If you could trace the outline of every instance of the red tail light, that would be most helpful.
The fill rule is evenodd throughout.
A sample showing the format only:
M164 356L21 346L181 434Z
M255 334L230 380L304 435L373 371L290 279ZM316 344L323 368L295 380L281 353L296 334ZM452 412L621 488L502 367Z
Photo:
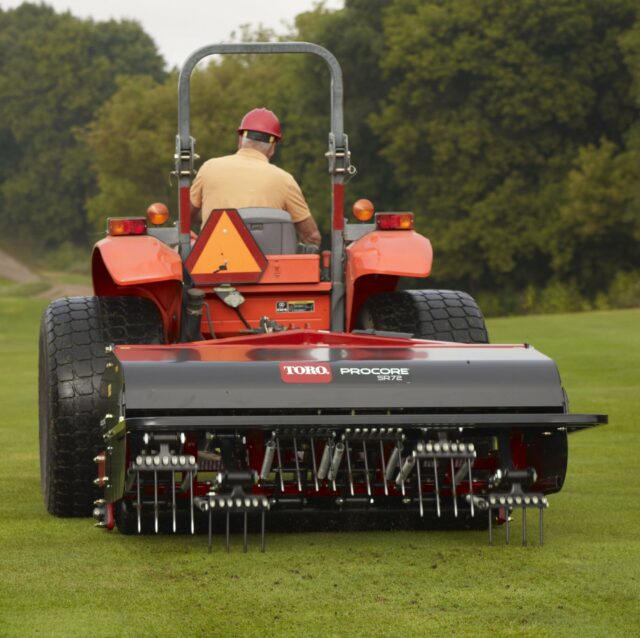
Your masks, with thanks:
M143 217L130 217L128 218L108 218L107 223L107 233L113 236L136 235L142 235L147 233L147 220Z
M376 227L380 230L409 230L414 228L414 218L413 213L377 213L375 216Z

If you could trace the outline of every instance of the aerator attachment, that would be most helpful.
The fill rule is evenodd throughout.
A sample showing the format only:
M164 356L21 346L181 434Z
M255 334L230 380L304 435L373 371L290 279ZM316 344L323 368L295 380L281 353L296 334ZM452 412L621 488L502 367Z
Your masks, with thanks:
M497 470L496 474L492 477L491 482L496 487L502 485L509 488L508 491L492 492L485 498L480 500L484 501L481 507L488 510L489 532L489 544L493 545L493 519L496 512L503 511L505 520L505 543L510 544L510 513L515 509L522 508L522 545L527 546L527 509L537 509L539 513L539 545L543 546L543 510L549 506L547 498L541 493L525 491L525 488L535 483L537 479L535 468L529 468L524 470Z
M468 477L468 490L467 501L469 502L471 516L475 517L475 502L473 496L473 489L472 466L476 456L474 443L450 442L446 438L438 441L418 442L413 453L413 460L427 459L433 464L434 490L436 502L437 516L441 517L440 490L438 475L438 461L449 465L450 475L450 486L455 518L458 518L458 509L457 486L461 481L466 473ZM420 472L420 462L416 463L418 478L418 483L420 515L424 516L423 509L422 480ZM398 478L402 475L407 463L404 465ZM459 467L456 472L456 463Z
M167 491L171 491L172 530L176 533L176 491L182 493L189 493L190 528L191 534L195 533L193 484L198 470L197 461L194 455L179 453L185 441L185 434L148 434L144 436L145 449L135 459L131 464L128 471L127 492L135 481L136 490L137 531L142 534L142 510L144 503L144 485L148 484L144 479L144 475L153 475L153 497L154 529L155 533L159 533L159 512L160 508L159 491L159 485L163 486L162 492L166 500ZM182 478L176 490L176 473Z
M265 552L265 515L270 506L268 497L261 495L251 495L250 491L256 477L252 471L226 471L218 473L217 480L217 487L212 489L205 497L195 497L195 504L201 511L208 514L208 552L212 551L212 521L214 512L224 513L226 517L226 551L230 552L230 513L239 513L243 515L243 551L247 552L248 538L248 513L260 513L261 521L261 538L260 551Z

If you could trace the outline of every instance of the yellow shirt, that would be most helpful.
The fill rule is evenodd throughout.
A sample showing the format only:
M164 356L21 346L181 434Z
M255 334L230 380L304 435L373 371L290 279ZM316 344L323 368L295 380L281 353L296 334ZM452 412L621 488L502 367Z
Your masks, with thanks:
M202 165L193 182L190 193L191 202L194 207L202 209L203 226L212 210L225 208L265 207L279 209L289 212L293 222L300 222L312 215L296 180L289 173L271 164L265 155L255 149L241 148L233 155L210 159Z

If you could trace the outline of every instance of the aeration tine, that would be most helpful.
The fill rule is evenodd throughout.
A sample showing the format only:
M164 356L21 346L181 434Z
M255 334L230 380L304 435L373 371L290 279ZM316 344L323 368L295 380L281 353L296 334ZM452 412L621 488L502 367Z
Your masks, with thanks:
M437 460L435 456L433 459L434 465L434 473L435 491L437 512L437 516L441 518L440 494L439 488Z
M226 515L226 550L228 554L230 550L230 513L228 509L227 508Z
M384 446L383 441L384 440L380 439L380 453L382 472L382 477L385 495L388 495L388 488L386 474L386 468L384 456ZM353 496L353 491L352 494Z
M159 531L159 527L158 516L159 516L158 509L158 488L157 475L157 471L154 471L154 522L155 532L157 535Z
M137 523L138 533L141 534L141 513L142 505L141 496L140 473L139 471L136 472L137 478L136 477L137 489Z
M539 507L539 543L541 547L543 544L543 507Z
M453 502L454 510L454 515L457 519L458 515L457 498L455 480L454 464L453 457L451 457L450 460L451 477L452 493Z
M508 507L506 510L505 537L505 544L509 545L510 541L510 524L509 517L510 519Z
M276 437L276 448L278 463L278 472L281 491L284 492L284 486L282 466L281 454L279 442L279 437Z
M492 519L493 509L489 506L488 511L488 523L489 541L489 545L493 545L493 536Z
M468 472L469 478L469 492L470 498L469 496L471 516L474 517L475 515L474 507L473 490L473 482L472 475L471 460L467 459Z
M295 435L293 438L294 456L296 472L297 482L299 492L302 492L301 477L299 463L297 443Z
M211 553L212 549L212 509L210 505L209 504L208 517L208 553Z
M522 511L523 517L523 524L522 522L523 529L522 534L523 536L522 545L525 546L527 545L527 539L526 518L526 506L523 505Z
M195 532L194 515L194 493L193 489L194 477L193 471L189 471L190 481L190 512L191 532L192 536Z
M401 472L402 470L403 465L403 461L400 449L400 440L397 441L398 457L398 471ZM405 495L405 486L404 481L402 481L401 486L401 492L404 497Z
M311 454L314 480L316 492L319 491L319 486L317 472L317 468L315 450L314 438L310 437Z
M260 548L261 553L264 553L265 549L265 511L263 507L261 514L261 550Z
M350 493L353 497L354 493L354 489L352 471L350 456L350 451L348 441L345 437L345 447L347 462L348 478L350 490Z
M172 525L173 533L176 533L177 529L176 522L176 501L175 478L175 471L172 471L171 475L172 477Z
M420 465L420 459L417 459L417 464L416 462L417 470L418 491L419 499L419 505L420 517L424 516L423 500L422 487L422 483Z
M365 471L366 480L367 488L367 494L371 497L371 489L369 473L368 457L367 454L366 442L363 440L362 442L364 459Z
M328 444L329 454L330 456L329 469L327 473L327 477L331 482L333 491L336 491L336 486L334 468L334 452L335 448L334 441L330 439Z
M243 552L246 553L247 551L247 539L248 529L247 522L248 514L246 510L245 510L244 514L243 527Z

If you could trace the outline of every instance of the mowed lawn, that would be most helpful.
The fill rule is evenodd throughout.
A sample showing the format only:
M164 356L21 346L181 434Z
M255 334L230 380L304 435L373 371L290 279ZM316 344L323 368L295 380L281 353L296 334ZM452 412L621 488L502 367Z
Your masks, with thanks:
M209 556L205 537L127 537L93 528L92 521L55 519L46 514L40 497L37 432L37 329L44 302L0 298L0 636L367 636L590 636L640 635L640 504L638 466L640 450L640 314L639 310L501 319L488 322L493 342L529 342L557 360L574 411L604 412L610 414L610 425L570 436L569 471L564 490L553 497L545 518L545 547L519 545L519 523L514 526L513 545L502 545L503 530L498 530L495 546L488 546L486 532L379 532L268 534L266 554L259 554L257 538L251 538L248 554L242 554L240 538L234 538L230 555L218 548ZM530 538L538 540L532 520Z

